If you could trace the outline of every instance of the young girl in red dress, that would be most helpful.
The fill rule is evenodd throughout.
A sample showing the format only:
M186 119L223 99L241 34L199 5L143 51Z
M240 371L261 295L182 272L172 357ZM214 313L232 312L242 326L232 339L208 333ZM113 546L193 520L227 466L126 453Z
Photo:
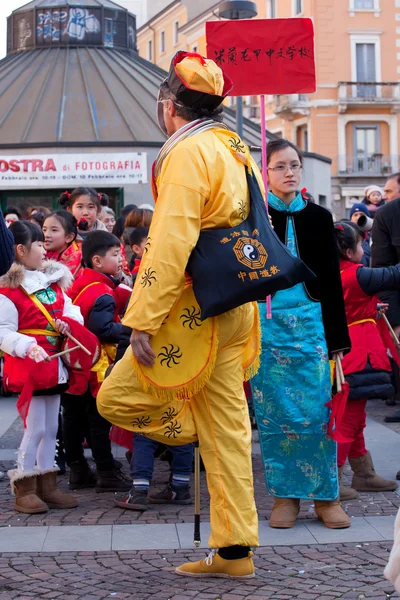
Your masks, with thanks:
M358 497L357 491L370 492L396 490L397 482L387 480L376 474L370 453L365 446L364 431L366 424L366 404L368 399L383 399L390 398L394 392L391 382L390 374L392 369L387 351L389 349L395 361L400 364L399 356L383 319L377 319L379 299L375 296L378 292L400 289L400 264L386 268L369 268L360 264L363 256L362 233L356 226L344 222L335 224L335 230L340 257L340 267L345 303L346 314L352 346L351 351L344 358L342 364L345 377L350 386L350 392L343 419L338 431L344 442L338 442L338 457L339 479L342 475L347 458L354 473L351 488L340 485L340 500L349 500Z
M72 282L72 276L66 267L53 261L44 261L45 255L42 232L38 226L25 220L11 224L10 229L14 237L15 262L7 274L0 279L0 348L5 354L3 382L7 390L19 394L17 407L24 422L25 428L17 459L17 468L9 472L13 492L15 496L15 510L29 514L46 512L50 508L72 508L78 505L74 497L57 489L56 477L58 469L53 468L61 390L66 389L69 375L67 370L60 358L50 359L60 348L60 337L68 332L75 322L82 324L83 320L79 308L75 307L64 291Z
M61 210L52 213L46 217L42 228L44 237L44 246L46 250L46 258L55 260L64 264L71 272L75 280L81 274L82 268L82 262L81 241L77 241L78 231L76 218L69 211Z

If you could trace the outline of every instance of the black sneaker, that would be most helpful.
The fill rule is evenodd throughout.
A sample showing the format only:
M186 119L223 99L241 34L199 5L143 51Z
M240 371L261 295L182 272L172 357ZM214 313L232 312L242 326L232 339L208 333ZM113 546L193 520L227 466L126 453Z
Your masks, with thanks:
M130 490L132 485L132 481L128 478L119 470L114 468L114 469L106 471L98 471L97 483L95 490L97 493L108 492L121 492Z
M148 509L148 491L135 490L133 486L127 494L120 494L116 495L115 500L115 505L121 508L129 510L144 511Z
M69 490L77 490L81 489L92 488L96 486L96 476L90 468L85 458L81 460L73 462L69 465L70 469L69 480Z
M148 499L150 503L155 504L171 504L188 505L192 504L192 500L190 492L190 488L189 484L182 486L173 486L172 484L168 484L166 488L165 488L159 492L150 493Z

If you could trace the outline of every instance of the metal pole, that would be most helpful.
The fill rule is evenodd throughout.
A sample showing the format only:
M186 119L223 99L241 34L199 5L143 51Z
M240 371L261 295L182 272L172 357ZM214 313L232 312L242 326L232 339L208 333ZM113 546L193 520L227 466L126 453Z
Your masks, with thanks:
M195 445L194 454L195 476L195 498L194 531L194 546L198 548L201 544L200 525L200 456L199 445L198 441Z
M241 96L236 98L236 126L237 132L240 138L244 137L243 136L243 99Z

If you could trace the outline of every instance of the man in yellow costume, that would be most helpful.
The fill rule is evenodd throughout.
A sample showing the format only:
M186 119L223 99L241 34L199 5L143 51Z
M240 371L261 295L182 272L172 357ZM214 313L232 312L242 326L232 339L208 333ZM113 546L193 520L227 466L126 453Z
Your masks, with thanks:
M234 227L246 218L251 207L245 169L253 170L259 181L260 176L247 148L237 135L221 124L221 104L232 88L232 82L214 62L194 53L178 52L172 62L169 76L161 86L158 103L159 123L170 138L162 148L153 168L153 189L156 205L148 240L130 303L123 322L132 329L131 346L103 384L97 399L99 412L113 424L171 445L181 445L198 440L201 454L206 470L211 502L211 534L209 543L212 550L206 559L180 566L176 571L180 575L195 576L254 577L254 568L250 547L258 545L258 523L254 496L251 457L251 430L243 384L256 370L259 354L258 311L253 303L246 304L216 317L203 320L185 268L202 230ZM207 271L203 284L207 286Z

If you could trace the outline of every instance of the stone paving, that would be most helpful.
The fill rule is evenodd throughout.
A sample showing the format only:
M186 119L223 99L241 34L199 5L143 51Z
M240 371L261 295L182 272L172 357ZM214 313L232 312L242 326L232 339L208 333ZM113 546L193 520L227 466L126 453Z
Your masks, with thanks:
M25 555L6 553L0 558L0 600L56 599L65 600L100 600L105 598L144 600L263 600L270 597L276 600L327 600L346 599L351 600L400 598L398 594L394 594L391 584L383 579L382 574L390 548L390 542L362 544L333 544L316 546L272 547L259 548L254 556L258 576L246 582L220 579L195 579L179 577L174 574L174 568L182 562L196 560L204 556L204 551L182 550L112 552L48 553Z
M53 552L32 552L4 553L0 555L0 600L54 599L71 600L97 600L108 598L147 600L232 600L273 598L279 600L322 600L378 598L384 600L400 597L383 577L383 572L391 547L391 541L378 541L342 543L346 537L339 541L337 536L327 530L329 543L306 545L284 546L266 546L258 548L255 554L257 577L247 583L224 580L182 578L173 573L174 567L188 560L196 560L205 556L205 550L184 549ZM42 526L61 526L61 531L68 526L108 526L181 524L193 522L193 507L155 506L145 513L122 510L113 506L113 494L97 494L91 490L78 491L79 508L69 511L51 511L44 515L18 515L12 510L8 482L4 479L0 484L0 527L47 529ZM380 516L387 524L397 512L400 502L399 494L389 492L378 494L360 494L360 498L343 505L351 517L365 517L368 521ZM266 492L260 456L256 454L253 458L256 501L261 521L269 515L273 500ZM21 439L21 425L17 422L12 424L0 439L0 449L15 449ZM370 403L369 416L382 425L385 414L392 414L398 407L388 407L383 403ZM169 474L167 463L157 461L154 484L158 488L167 482ZM209 521L208 507L209 501L203 472L201 499L203 521ZM315 516L311 502L303 502L300 516L308 525ZM0 462L0 469L5 470L13 466L11 461ZM391 432L400 433L400 424L388 425ZM67 488L67 475L59 478L61 487ZM298 544L299 538L293 535L293 540ZM124 471L128 473L128 466L124 463Z

